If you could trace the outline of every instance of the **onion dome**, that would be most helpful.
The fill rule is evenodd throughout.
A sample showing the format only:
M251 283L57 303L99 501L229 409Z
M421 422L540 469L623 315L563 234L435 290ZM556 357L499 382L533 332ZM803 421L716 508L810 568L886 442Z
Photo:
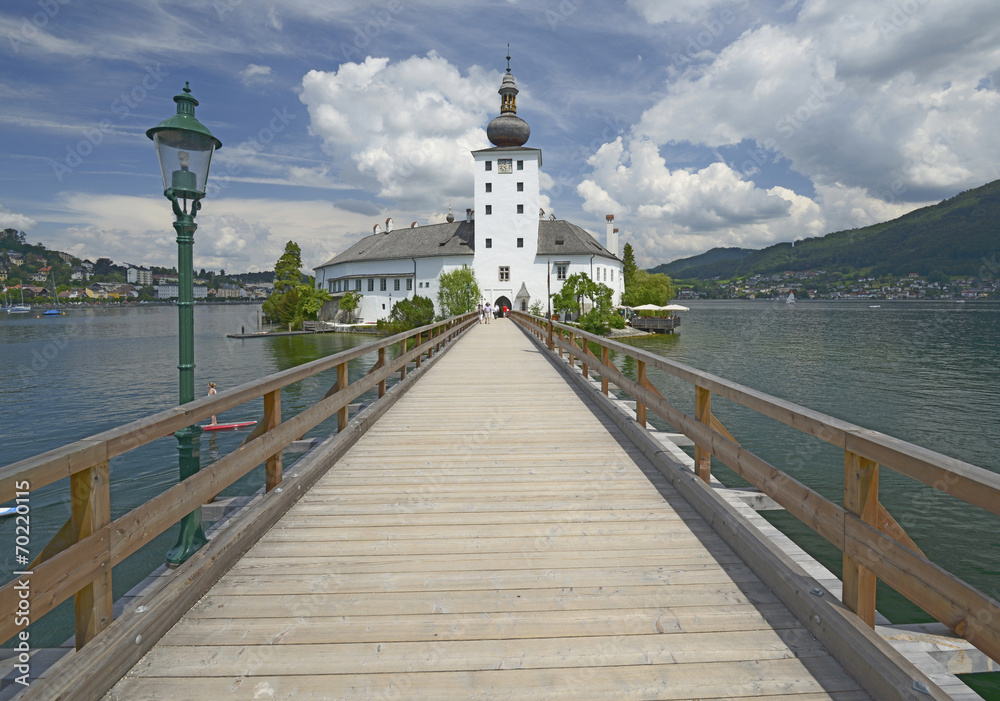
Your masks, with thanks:
M446 217L446 221L449 223L453 223L455 219L454 215L453 215L451 206L449 204L449 212Z
M516 96L518 92L510 67L510 54L507 55L508 66L498 93L501 95L501 114L490 122L487 128L487 136L491 143L498 147L519 147L524 145L530 136L530 127L524 120L516 116Z

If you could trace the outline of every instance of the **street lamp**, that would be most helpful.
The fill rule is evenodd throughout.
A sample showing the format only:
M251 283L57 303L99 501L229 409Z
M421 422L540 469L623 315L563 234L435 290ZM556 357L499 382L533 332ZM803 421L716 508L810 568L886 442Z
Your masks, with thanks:
M194 401L194 391L193 244L196 228L195 218L206 192L206 186L213 152L223 146L195 117L195 107L199 105L186 82L182 92L173 98L177 106L177 113L147 131L146 135L154 142L163 178L164 194L171 202L176 220L173 225L177 233L178 254L179 404ZM178 566L207 542L201 524L200 506L182 519L178 543L166 553L167 565ZM197 473L200 468L200 426L191 425L174 432L178 441L179 475L181 481Z

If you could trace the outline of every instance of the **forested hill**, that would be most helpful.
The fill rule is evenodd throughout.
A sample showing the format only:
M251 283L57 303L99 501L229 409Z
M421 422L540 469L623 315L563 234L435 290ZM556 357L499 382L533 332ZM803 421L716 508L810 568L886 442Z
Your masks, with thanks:
M650 273L661 273L678 278L689 277L685 273L691 269L722 262L730 261L734 262L756 252L756 249L749 249L733 247L727 248L720 247L711 249L705 253L687 258L680 259L661 265L649 270Z
M677 277L693 279L730 278L748 275L822 269L847 273L862 272L877 276L916 273L923 275L974 276L982 265L982 260L1000 252L1000 180L962 193L941 203L916 210L897 219L863 228L841 231L796 242L777 244L742 257L717 260L694 265L684 265L684 261L695 261L698 257L680 260L657 268L674 267L678 272L662 271ZM712 249L716 251L732 251L741 249Z

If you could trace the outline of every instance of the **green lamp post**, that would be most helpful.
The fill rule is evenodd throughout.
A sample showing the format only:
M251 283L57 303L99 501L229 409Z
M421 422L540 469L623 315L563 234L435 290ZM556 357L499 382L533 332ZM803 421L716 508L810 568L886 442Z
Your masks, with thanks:
M154 142L163 176L164 194L172 203L178 247L179 403L183 404L194 400L194 393L193 242L196 229L195 218L204 196L213 152L223 146L195 117L195 107L199 105L186 82L182 93L174 97L177 113L147 131L146 135ZM172 567L181 564L207 542L201 524L201 507L182 518L178 543L166 553L167 564ZM200 427L193 424L174 433L178 441L179 475L182 481L200 470Z

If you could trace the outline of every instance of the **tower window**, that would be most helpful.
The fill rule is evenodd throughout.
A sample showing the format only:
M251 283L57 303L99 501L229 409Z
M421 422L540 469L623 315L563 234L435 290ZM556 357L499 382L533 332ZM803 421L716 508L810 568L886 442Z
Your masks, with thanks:
M397 278L398 279L394 279L394 291L399 291L400 289L400 280Z
M524 240L523 238L517 238L517 242L516 244L518 248L523 248L523 244Z
M485 182L485 192L487 193L491 193L492 191L492 183L487 182L486 184Z
M492 213L492 205L485 205L485 214L487 215L491 215Z
M362 287L362 280L359 278L355 280L355 290L357 291L361 291Z
M522 160L518 160L517 163L517 170L523 170L524 165L524 161Z
M490 248L492 248L492 239L490 238L486 238L485 241L485 247L489 249Z
M517 191L519 192L523 192L524 190L524 183L522 182L518 182L517 185Z
M488 171L492 171L492 161L486 161L485 164L485 170Z
M386 278L380 278L380 291L386 291L387 289L387 283Z
M368 290L369 292L374 291L374 279L370 278L368 280Z
M519 214L523 214L524 212L524 205L522 204L518 204L517 207L517 213Z
M509 266L499 266L499 281L506 282L510 280L510 270Z

